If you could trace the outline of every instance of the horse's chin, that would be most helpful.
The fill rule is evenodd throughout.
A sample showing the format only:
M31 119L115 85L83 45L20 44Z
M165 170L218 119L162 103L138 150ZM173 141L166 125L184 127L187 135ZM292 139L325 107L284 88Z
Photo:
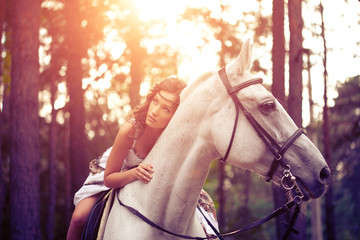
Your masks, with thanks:
M304 201L309 201L312 197L313 199L311 192L309 191L308 190L304 185L298 182L298 185L300 189L300 191L295 187L291 190L291 194L293 198L297 196L300 196L303 202Z
M318 198L323 194L320 192L319 192L315 194L309 190L306 186L299 181L297 181L297 185L299 186L300 192L297 187L292 188L294 189L288 190L286 192L288 200L289 199L293 199L297 196L299 196L303 202ZM277 187L282 188L281 184L280 184L276 181L274 181L274 183Z
M316 192L313 192L302 183L302 181L297 181L297 183L301 191L300 193L299 189L298 191L296 187L291 190L293 197L297 196L298 195L302 195L302 201L308 201L312 199L316 199L322 196L325 191L325 186L324 186L321 188L315 188L317 189Z

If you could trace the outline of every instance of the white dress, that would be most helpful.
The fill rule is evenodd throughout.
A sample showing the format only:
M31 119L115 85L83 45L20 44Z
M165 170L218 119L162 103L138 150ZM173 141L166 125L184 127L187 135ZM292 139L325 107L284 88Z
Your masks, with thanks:
M74 199L74 205L76 206L81 199L87 198L96 194L110 189L104 185L104 172L108 157L111 151L112 147L108 148L99 158L93 160L93 162L101 169L97 172L90 172L83 185L75 194ZM130 148L123 164L121 171L128 170L139 165L143 160L136 155L134 149Z
M74 205L76 206L81 200L89 197L104 191L110 189L104 185L104 172L107 161L112 147L110 147L98 158L91 161L90 166L90 172L82 187L75 193L74 198ZM212 224L218 231L218 224L213 214L208 209L204 208L203 204L198 204L201 210L201 211L196 207L196 215L207 234L212 234L216 235L204 217L201 213L202 212ZM134 149L135 144L135 140L133 146L129 151L124 161L121 171L128 170L139 165L143 160L136 153ZM200 197L204 196L203 191L200 195ZM213 204L211 199L206 200L207 201L211 200L212 206ZM95 169L91 165L95 165ZM198 200L203 200L204 198ZM210 198L210 196L207 197ZM201 202L204 203L204 201Z

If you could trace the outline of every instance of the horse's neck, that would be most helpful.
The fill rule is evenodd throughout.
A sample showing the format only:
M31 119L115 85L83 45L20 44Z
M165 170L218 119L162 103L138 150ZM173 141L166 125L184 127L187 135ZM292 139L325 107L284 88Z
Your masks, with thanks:
M199 125L192 122L185 123L181 120L182 124L177 124L177 120L171 124L160 138L153 151L149 155L147 161L151 162L154 166L156 173L153 180L161 186L166 186L165 189L154 184L149 185L149 188L156 188L158 193L170 196L167 204L171 205L179 200L173 200L174 196L178 197L183 195L184 199L180 201L192 202L197 199L207 175L211 160L211 151L208 142L203 138L197 135ZM190 195L194 196L193 200Z
M137 195L135 198L139 205L152 219L160 221L165 224L174 220L175 215L179 226L186 226L187 223L193 216L199 194L205 182L209 169L213 154L211 145L205 137L199 135L199 129L201 129L201 120L197 121L192 117L200 113L194 112L185 106L181 109L181 105L176 114L152 150L144 161L153 164L154 168L154 176L151 182L145 186L144 184L136 183L126 190L131 195Z
M156 211L159 217L164 223L174 221L174 215L179 223L183 224L190 219L193 214L201 190L204 184L209 169L210 163L209 158L207 158L207 154L204 154L204 146L200 139L195 139L195 141L189 141L187 146L174 149L167 153L154 154L150 160L160 159L158 162L154 161L154 167L157 174L154 174L154 178L147 188L148 194L152 196L152 210L154 209L154 205L158 204L158 208ZM166 138L164 137L164 142L158 142L165 145ZM181 140L173 136L174 141L175 139ZM207 159L209 161L203 161Z

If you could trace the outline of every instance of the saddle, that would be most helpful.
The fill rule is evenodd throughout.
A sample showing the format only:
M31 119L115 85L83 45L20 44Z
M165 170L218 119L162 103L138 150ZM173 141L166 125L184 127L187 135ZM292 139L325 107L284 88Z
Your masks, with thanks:
M114 195L117 191L113 189L106 190L108 191L103 191L92 208L86 223L83 230L81 240L91 240L102 239L104 231L104 227L108 217L110 211L113 205L114 199Z

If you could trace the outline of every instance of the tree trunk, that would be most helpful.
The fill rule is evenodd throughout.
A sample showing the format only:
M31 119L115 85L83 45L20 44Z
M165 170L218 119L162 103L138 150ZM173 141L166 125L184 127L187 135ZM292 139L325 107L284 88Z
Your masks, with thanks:
M302 58L303 54L302 41L302 32L303 26L301 6L302 2L301 0L293 0L288 2L289 25L290 29L289 64L289 89L288 110L289 114L293 119L297 126L302 127L302 91L303 87L302 80L303 62ZM298 240L306 239L306 214L300 214L294 227L301 233L299 234L294 234L290 235L290 239L300 239ZM304 212L306 209L304 207Z
M3 163L2 141L3 137L3 107L1 107L0 112L0 239L2 235L2 223L4 208L6 192L5 183L3 179L3 167L2 169ZM4 28L3 28L5 21L5 0L0 0L0 36L3 36ZM0 79L3 79L2 62L2 56L0 56ZM0 42L0 53L2 53L3 49L3 45L1 41ZM6 94L4 93L0 100L0 105L2 105L3 97ZM5 87L3 82L0 82L0 87L3 86Z
M273 38L272 59L273 65L273 77L272 92L275 97L283 104L286 110L285 83L285 40L284 29L285 5L284 0L273 0L273 16L272 14L273 26L272 25ZM278 187L273 184L272 186L273 190L274 209L280 208L287 200L286 195L286 191L282 188ZM285 230L281 222L289 222L291 215L287 212L276 218L276 229L277 239L281 239Z
M56 111L54 107L56 91L57 86L55 80L51 84L51 103L52 107L51 116L51 122L49 128L49 162L48 166L49 178L49 190L47 222L47 239L50 240L54 239L54 229L55 215L57 186L56 157L57 134L56 136L57 129L56 126L57 126L56 119Z
M311 240L323 240L322 228L321 213L321 199L315 199L310 202L311 208ZM314 123L314 113L313 109L314 105L312 97L312 92L311 71L311 64L310 59L311 53L309 49L304 49L304 54L305 52L307 56L306 60L307 64L308 82L309 107L309 111L310 119L309 125L312 126ZM316 136L312 131L308 131L308 137L316 146L318 141Z
M73 208L73 195L71 195L71 172L69 171L65 171L65 204L66 212L65 214L67 226L70 224L71 216L72 218ZM62 130L62 145L64 160L64 165L65 169L71 169L70 162L69 158L70 154L69 155L70 130L69 123L65 121L65 128L63 132Z
M323 240L322 228L321 215L322 217L321 210L321 199L315 199L313 200L312 200L310 204L311 204L311 240Z
M289 113L299 127L302 125L302 92L303 88L302 83L302 78L303 62L302 57L303 53L302 42L302 30L303 28L301 10L301 0L293 0L288 3L290 34L289 59L289 88L288 111Z
M70 169L67 170L71 172L71 194L74 195L77 190L81 187L88 173L88 160L86 154L85 115L82 82L82 67L81 60L85 55L85 50L80 46L83 46L81 36L81 17L79 0L67 0L65 3L65 13L67 24L66 40L68 49L67 56L68 63L67 68L67 86L70 99L69 103L70 121L70 140L69 153Z
M324 57L323 61L324 69L324 96L323 119L323 125L324 153L327 163L331 170L333 171L331 161L332 163L331 148L330 144L329 127L330 123L329 122L327 100L327 50L325 34L325 30L323 14L323 6L320 0L320 8L322 23L321 22L322 35L324 47ZM335 229L336 227L335 223L334 210L335 207L333 201L333 186L331 181L328 188L327 192L325 196L326 223L326 227L327 237L328 240L336 240L336 233Z
M5 188L5 184L3 178L3 171L2 164L3 166L2 151L2 127L3 123L2 118L2 111L0 111L0 238L2 235L2 223L4 207L6 193ZM1 78L1 74L0 76Z
M273 75L272 73L273 78L272 91L273 95L283 104L287 103L286 102L285 97L285 46L284 23L284 0L273 0L273 12L272 19L273 23L272 26L273 40L272 57L273 69L272 67Z
M130 27L130 31L128 35L127 42L128 47L130 50L130 58L131 66L130 70L131 82L129 89L130 104L132 108L140 104L140 87L144 77L144 70L143 63L146 53L145 49L142 48L141 45L142 34L140 28L141 24L139 19L138 12L132 5L131 10L129 18Z
M11 135L11 151L10 155L11 159L10 170L10 212L11 218L10 220L12 239L16 240L31 239L40 239L40 216L39 171L40 164L39 137L38 95L39 91L39 38L40 16L40 1L20 0L13 0L12 33L12 48L10 109L11 125L10 129Z
M4 207L6 192L5 188L6 190L5 184L3 178L3 170L2 165L3 167L3 162L2 155L3 157L2 148L2 136L3 138L2 129L3 124L2 115L2 111L0 111L0 238L2 235L2 223L4 208ZM1 65L1 60L0 62ZM1 73L0 76L1 78ZM1 59L1 56L0 58Z

